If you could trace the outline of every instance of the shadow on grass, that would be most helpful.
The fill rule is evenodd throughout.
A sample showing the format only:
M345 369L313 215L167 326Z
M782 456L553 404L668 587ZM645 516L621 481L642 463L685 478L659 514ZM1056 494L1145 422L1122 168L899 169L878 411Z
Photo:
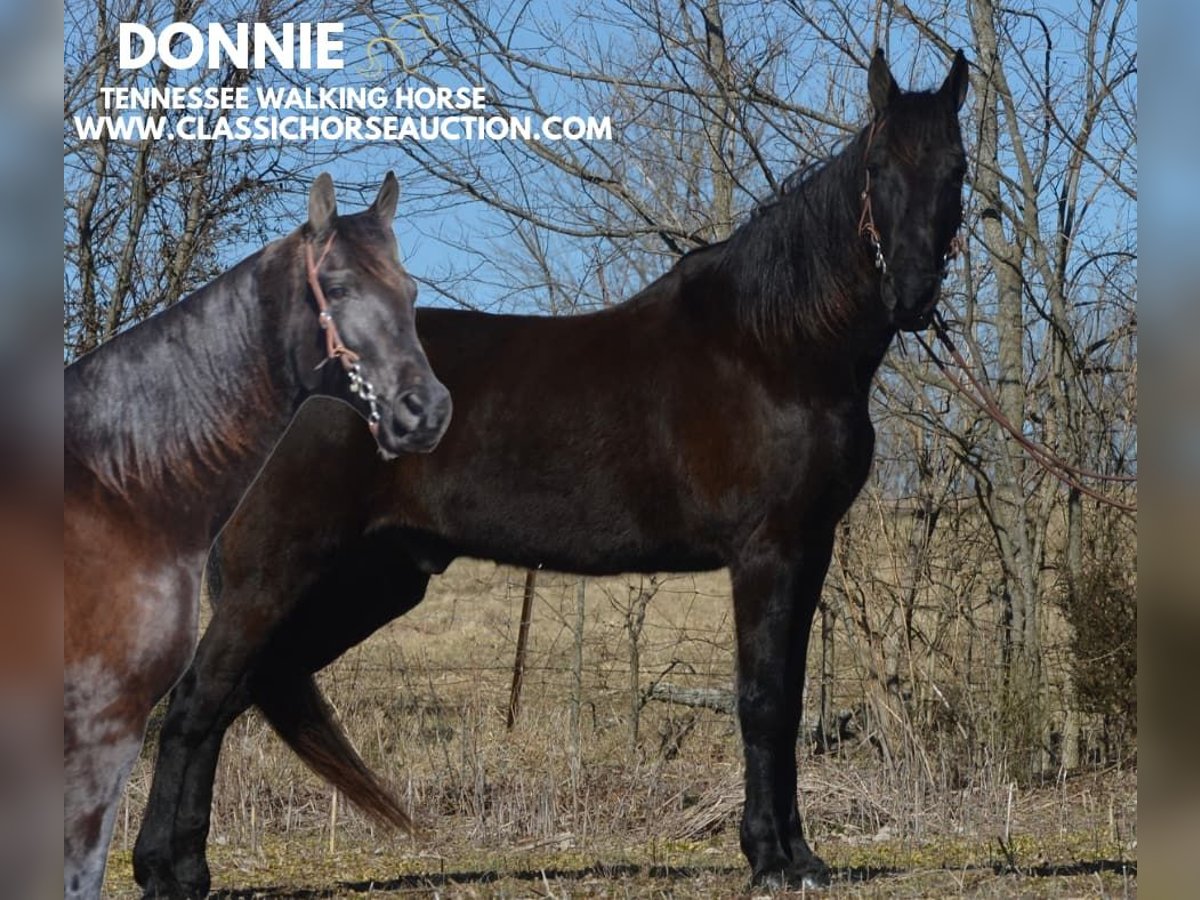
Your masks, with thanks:
M582 881L595 878L610 879L635 878L667 879L683 881L695 879L703 875L714 876L735 875L745 870L741 866L683 867L629 864L598 864L582 868L503 871L471 871L405 875L392 879L357 881L341 881L330 887L314 889L275 886L243 889L213 893L209 897L224 900L264 900L287 897L302 900L339 896L345 893L367 893L373 891L396 891L430 889L456 885L488 884L507 879L537 883L545 881Z
M746 872L743 866L683 867L629 864L598 864L582 868L509 871L471 871L405 875L383 880L340 881L329 887L309 888L270 886L216 892L209 896L223 900L268 900L272 898L294 898L298 900L310 900L377 891L428 890L458 885L487 884L509 879L534 883L546 881L582 881L599 878L604 879L643 878L656 880L689 881L705 876L727 877ZM1134 861L1095 860L1089 861L1013 868L1003 865L976 865L954 868L955 872L988 871L998 875L1008 874L1032 878L1068 877L1108 873L1117 873L1136 878L1138 864ZM834 869L834 884L859 884L880 878L914 873L901 868L865 866ZM920 871L951 871L940 867Z
M1128 860L1096 860L1092 861L1058 864L1045 864L1034 867L1018 867L1011 873L1033 877L1063 877L1109 873L1114 873L1137 877L1137 862ZM995 866L994 870L1002 874L1006 867Z

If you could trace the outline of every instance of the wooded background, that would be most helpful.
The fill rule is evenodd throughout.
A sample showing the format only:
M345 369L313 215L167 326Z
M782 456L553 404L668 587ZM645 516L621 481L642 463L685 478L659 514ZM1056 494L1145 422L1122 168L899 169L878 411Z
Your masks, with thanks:
M873 477L844 523L825 590L804 715L813 746L830 749L851 734L871 741L894 772L919 774L933 759L962 771L998 763L1017 779L1136 760L1136 484L1137 464L1137 6L1124 0L1046 3L679 0L604 0L516 5L494 2L201 2L190 0L67 3L64 103L64 358L69 361L195 288L302 218L303 195L317 171L333 171L346 209L393 167L405 185L398 228L407 266L422 283L421 302L563 315L620 302L694 246L724 238L795 169L836 149L866 118L866 67L874 46L883 46L902 87L936 87L959 46L970 59L972 89L962 115L970 165L965 201L965 251L952 268L941 308L974 376L992 387L1004 417L1061 463L1042 465L949 379L912 336L898 339L877 381L872 409L879 437ZM340 85L485 85L494 114L610 114L612 142L401 143L388 145L79 141L72 117L100 111L99 87L135 84L319 84L323 76ZM374 63L360 57L343 72L119 70L115 57L118 21L346 21L348 46L389 35ZM639 671L637 652L648 588L624 598L634 694L665 674Z

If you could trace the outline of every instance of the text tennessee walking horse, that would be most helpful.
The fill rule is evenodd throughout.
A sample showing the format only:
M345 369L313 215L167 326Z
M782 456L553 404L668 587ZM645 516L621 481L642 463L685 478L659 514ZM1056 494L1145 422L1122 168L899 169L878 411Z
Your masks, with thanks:
M960 52L938 92L901 92L878 53L867 78L875 119L837 155L796 179L725 242L690 253L653 284L621 306L579 317L543 318L429 309L417 315L423 345L455 396L456 417L436 453L380 466L348 422L299 420L215 550L209 572L217 610L190 672L180 681L163 727L157 773L134 857L136 877L149 894L202 895L210 884L204 854L213 777L224 728L254 702L291 746L365 811L399 825L408 819L347 744L309 674L421 600L429 577L461 555L587 574L731 568L737 634L738 708L745 758L745 804L740 841L758 883L799 885L826 880L828 872L806 843L797 807L796 746L808 636L838 523L868 476L874 439L867 409L871 379L896 331L928 324L960 222L965 160L957 114L967 89L967 66ZM335 455L340 463L317 484L306 473Z
M371 208L354 216L337 217L332 179L322 174L311 187L308 224L260 251L187 298L97 349L67 368L64 376L65 522L65 891L68 896L98 896L118 797L139 748L150 709L186 668L195 646L199 579L209 547L305 398L318 393L346 399L366 417L383 455L432 450L448 423L450 404L447 390L433 375L413 327L415 284L399 263L392 227L399 187L390 172ZM331 461L317 460L312 475L318 477Z

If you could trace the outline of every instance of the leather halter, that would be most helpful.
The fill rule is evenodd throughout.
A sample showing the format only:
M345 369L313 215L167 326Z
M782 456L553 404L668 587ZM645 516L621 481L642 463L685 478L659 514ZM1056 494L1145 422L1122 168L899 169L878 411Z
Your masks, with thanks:
M364 377L359 361L360 355L348 347L342 340L319 279L319 271L333 244L336 234L332 232L324 244L319 257L314 260L312 244L305 241L305 257L308 286L312 292L319 311L318 318L320 326L325 334L327 355L318 368L331 359L338 359L347 373L350 383L350 392L365 401L369 407L368 424L372 434L377 434L381 416L378 405L378 397L371 382Z
M858 227L859 235L868 237L874 250L874 265L883 275L887 275L887 263L883 253L880 234L874 220L871 193L871 170L868 162L865 166L865 183L861 195L862 205ZM866 164L876 133L886 125L886 120L877 118L872 121L868 134L864 156L864 162Z
M882 238L874 220L871 193L872 182L869 164L865 168L865 183L861 195L862 204L858 226L859 235L869 238L874 254L874 264L883 276L888 274L888 265L882 247ZM948 264L963 250L963 240L957 231L952 237L943 256L941 273L943 280L947 273ZM866 163L876 134L886 126L887 119L874 119L868 131L864 160Z

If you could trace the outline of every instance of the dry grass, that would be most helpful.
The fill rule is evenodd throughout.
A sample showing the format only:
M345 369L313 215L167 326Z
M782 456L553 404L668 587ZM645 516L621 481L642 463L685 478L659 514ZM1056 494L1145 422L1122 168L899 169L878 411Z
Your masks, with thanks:
M436 580L425 603L329 668L321 681L365 759L395 786L426 831L417 839L384 832L344 805L294 759L257 716L246 716L229 732L219 772L210 849L215 886L269 896L344 896L372 890L383 896L735 896L747 893L747 872L736 844L741 801L739 740L730 715L650 701L640 709L636 750L631 744L632 706L627 608L641 591L653 591L639 641L640 689L661 677L681 687L730 688L733 667L728 578L722 573L650 580L637 577L587 580L581 685L572 669L578 578L540 574L520 716L511 732L504 727L524 574L485 563L462 561ZM953 772L923 746L920 765L884 765L870 741L847 741L838 753L803 758L801 803L813 845L840 873L832 895L891 896L1127 895L1136 892L1136 854L1136 773L1112 770L1017 787L1000 764ZM119 818L106 888L113 897L135 896L128 857L151 776L149 749L134 772Z

